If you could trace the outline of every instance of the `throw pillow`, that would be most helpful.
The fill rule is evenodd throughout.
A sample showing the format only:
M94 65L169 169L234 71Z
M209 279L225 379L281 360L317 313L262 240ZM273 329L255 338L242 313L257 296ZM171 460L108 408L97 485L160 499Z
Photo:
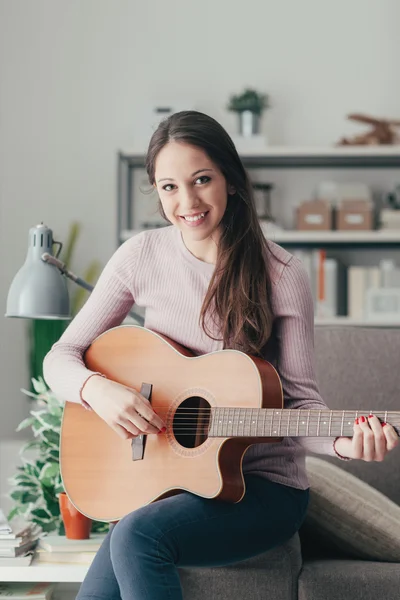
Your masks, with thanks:
M328 461L307 455L306 460L306 468L310 484L310 500L307 514L303 528L330 541L338 549L357 558L390 562L400 562L400 506L395 503L383 494L365 482Z

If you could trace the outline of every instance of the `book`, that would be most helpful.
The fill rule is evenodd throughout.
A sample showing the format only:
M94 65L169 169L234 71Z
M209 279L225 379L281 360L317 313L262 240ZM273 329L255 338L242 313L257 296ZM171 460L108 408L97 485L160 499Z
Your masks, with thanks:
M7 598L14 600L26 600L30 599L35 600L49 600L52 596L55 585L54 583L9 582L3 583L0 582L0 600Z
M31 525L20 525L22 526L11 527L7 533L4 529L2 533L0 529L0 542L3 540L14 540L22 538L32 534L32 529Z
M69 539L64 536L50 534L40 539L37 548L38 551L42 550L50 552L81 552L90 551L94 552L98 550L106 536L106 534L91 534L90 538L82 540Z
M11 538L0 539L0 550L6 548L16 548L21 546L29 541L30 541L36 538L34 538L29 534L25 535Z
M379 267L369 267L352 265L348 267L348 314L350 318L363 320L365 317L365 312L366 296L368 289L377 288L381 287L381 275Z
M34 548L36 544L36 540L29 540L17 547L3 548L0 547L0 557L17 557L26 554L30 550Z
M3 534L8 534L12 532L12 529L5 516L3 511L0 508L0 533Z
M329 318L346 314L347 306L347 296L346 287L347 279L346 268L339 260L332 258L327 258L325 249L303 250L295 249L293 253L303 264L309 278L314 308L314 316L320 318Z
M94 558L97 552L58 552L60 551L52 552L44 551L40 550L35 552L35 563L50 563L73 564L90 565Z
M33 552L23 556L13 557L0 557L0 567L7 567L11 566L20 567L28 566L31 564L33 557Z

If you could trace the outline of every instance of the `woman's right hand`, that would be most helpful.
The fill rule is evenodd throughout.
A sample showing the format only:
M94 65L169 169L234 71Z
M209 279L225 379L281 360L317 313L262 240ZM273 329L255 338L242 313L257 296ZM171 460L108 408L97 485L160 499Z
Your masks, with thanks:
M141 434L159 433L165 430L165 424L152 408L150 402L135 390L113 381L97 375L93 375L85 383L82 390L82 398L119 436L125 439L134 438Z

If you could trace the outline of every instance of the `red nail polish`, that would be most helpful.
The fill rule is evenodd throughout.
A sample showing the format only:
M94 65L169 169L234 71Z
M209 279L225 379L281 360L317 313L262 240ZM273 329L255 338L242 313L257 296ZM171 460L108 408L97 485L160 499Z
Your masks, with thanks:
M367 418L371 418L375 415L372 414L369 414L369 417Z
M361 422L365 422L365 420L366 420L364 416L362 416L360 417L361 421Z
M359 422L358 416L355 420L355 422L358 426Z
M385 421L383 424L382 422L382 427L386 426L387 424Z

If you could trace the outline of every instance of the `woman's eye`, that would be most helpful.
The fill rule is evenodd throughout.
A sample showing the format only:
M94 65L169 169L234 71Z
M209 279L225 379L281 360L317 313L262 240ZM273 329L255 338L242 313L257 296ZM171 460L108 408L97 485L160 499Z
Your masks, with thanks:
M163 190L167 191L167 192L171 191L174 186L172 185L174 184L165 184L167 185L163 186Z
M210 182L210 177L206 176L200 176L200 177L196 179L196 183L199 182L203 184L208 182L209 180Z

